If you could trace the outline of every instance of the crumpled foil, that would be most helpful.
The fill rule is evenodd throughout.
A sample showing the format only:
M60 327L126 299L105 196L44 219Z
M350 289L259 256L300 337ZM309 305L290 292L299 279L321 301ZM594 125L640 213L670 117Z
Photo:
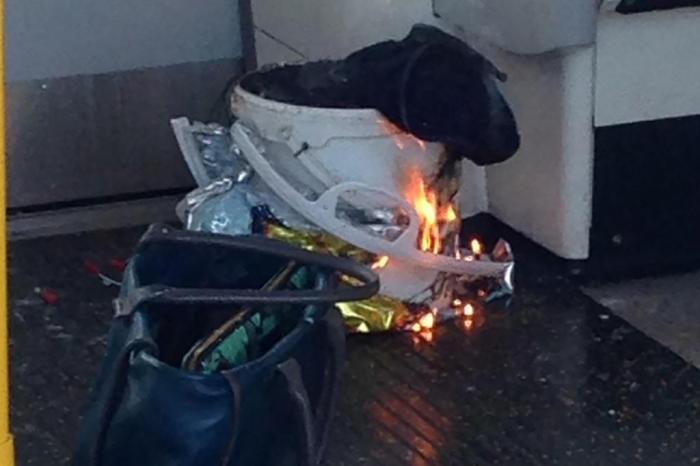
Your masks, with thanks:
M252 170L234 143L229 129L215 123L206 124L199 122L190 123L187 118L179 118L171 121L172 127L184 158L197 183L201 187L206 186L216 180L227 178L240 182L244 181L252 175Z
M346 327L351 333L369 333L394 330L403 328L413 315L406 305L400 301L383 295L378 295L370 299L363 301L347 303L337 303L336 306L341 313L344 319Z
M184 158L193 176L200 187L189 193L177 208L177 215L188 229L216 233L238 235L251 233L251 208L266 205L276 218L284 220L285 224L291 227L312 230L316 227L294 211L287 203L283 201L258 177L254 176L254 172L247 162L232 138L229 130L218 124L190 123L187 118L179 118L171 121L172 126Z
M457 277L455 288L456 293L462 296L471 297L487 303L512 295L515 287L513 278L515 265L513 252L509 243L502 239L497 242L492 252L481 259L507 264L507 265L502 275L496 278L490 277L483 277L475 279L471 278ZM471 251L462 251L463 256L472 255Z
M259 203L254 195L250 193L247 185L234 183L230 178L224 178L209 185L195 190L188 194L184 200L179 203L176 210L179 217L188 230L208 232L217 234L238 235L251 234L253 217L250 211Z
M369 333L396 330L401 330L413 316L408 307L402 301L386 296L378 295L367 300L347 303L338 303L336 306L343 316L347 329L353 333ZM309 251L323 253L341 257L349 258L366 265L376 262L377 256L354 246L330 234L291 229L280 225L269 223L265 227L265 233L267 237L283 241Z

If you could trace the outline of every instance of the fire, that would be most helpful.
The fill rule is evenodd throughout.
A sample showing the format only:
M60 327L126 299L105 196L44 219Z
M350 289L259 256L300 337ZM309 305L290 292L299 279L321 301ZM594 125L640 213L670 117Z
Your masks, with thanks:
M458 217L453 205L449 203L446 207L441 210L440 220L442 220L448 222L452 222L456 221Z
M438 254L441 247L441 243L438 220L437 198L436 194L427 188L423 179L417 171L411 172L411 178L409 186L408 199L413 205L420 218L420 232L419 243L421 250Z
M433 328L435 324L435 317L433 313L429 312L422 316L419 321L420 326L424 329L429 330Z
M389 257L387 256L382 256L377 259L377 261L370 267L374 270L377 270L385 268L388 265L389 261Z
M440 229L441 224L453 222L457 220L458 216L453 205L449 204L439 208L437 194L432 190L427 187L425 182L418 171L415 170L411 172L410 179L406 195L408 200L414 207L420 219L420 224L419 245L421 250L438 254L442 251L443 247Z
M426 330L422 332L421 331L420 335L426 342L431 343L433 340L433 334L432 330Z
M483 247L481 243L478 239L475 238L471 240L470 245L472 251L476 256L481 255L483 252Z
M474 316L475 312L475 309L473 305L471 304L466 304L464 307L464 312L463 312L465 316L470 317Z

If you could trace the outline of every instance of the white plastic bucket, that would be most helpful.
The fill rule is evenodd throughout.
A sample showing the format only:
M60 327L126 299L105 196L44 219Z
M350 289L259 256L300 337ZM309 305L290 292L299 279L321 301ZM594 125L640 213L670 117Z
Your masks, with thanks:
M345 181L355 181L382 188L398 195L404 195L410 170L418 170L425 179L431 179L437 172L444 147L440 144L423 142L395 127L377 111L372 109L342 109L309 107L287 104L265 99L250 93L239 86L235 91L232 103L233 114L247 127L254 129L263 140L284 143L292 154L299 153L298 160L328 188Z
M417 170L425 180L433 179L440 167L441 155L444 149L441 144L426 143L394 127L377 111L369 109L335 109L298 106L265 99L247 92L239 86L234 93L231 107L238 120L232 129L233 139L254 170L276 194L310 222L356 246L379 255L390 257L390 266L379 271L383 293L405 300L410 300L432 286L441 272L477 276L503 274L506 264L476 261L470 262L422 251L418 247L420 219L414 208L405 198L411 171ZM409 217L409 225L398 238L390 239L371 234L337 217L339 199L351 192L392 199ZM291 183L288 175L298 171L303 165L303 185ZM306 184L321 194L311 198L304 193Z

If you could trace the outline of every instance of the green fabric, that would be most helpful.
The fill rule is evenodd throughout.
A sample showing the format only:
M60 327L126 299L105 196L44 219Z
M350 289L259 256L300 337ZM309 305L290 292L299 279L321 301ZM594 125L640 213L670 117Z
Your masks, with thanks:
M203 360L201 368L203 373L208 374L215 373L225 369L230 369L247 363L259 357L276 343L281 338L294 328L297 320L291 318L282 310L270 314L256 313L238 327L216 347L208 357Z
M259 357L295 327L300 317L300 313L287 305L286 309L274 308L266 312L257 312L239 324L234 331L221 341L207 357L201 363L201 371L206 374L210 374L242 365ZM308 267L300 267L289 280L294 289L307 289L311 286Z
M309 289L309 275L307 267L302 267L291 277L290 281L295 288L300 289Z
M247 333L243 327L239 327L220 343L212 353L207 358L202 361L202 372L206 374L216 373L223 365L234 367L244 364L249 360L247 349L248 338Z

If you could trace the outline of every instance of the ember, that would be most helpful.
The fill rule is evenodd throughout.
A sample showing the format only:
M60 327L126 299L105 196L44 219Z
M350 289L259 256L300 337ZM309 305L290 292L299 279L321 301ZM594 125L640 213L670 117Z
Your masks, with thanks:
M433 328L435 324L435 316L433 312L429 312L424 315L423 316L419 321L420 326L424 329L428 329L428 330Z
M471 240L470 245L473 254L478 257L483 253L483 248L481 242L477 239L475 238Z
M475 312L474 306L471 304L467 304L464 306L464 310L463 312L465 316L469 317L474 316Z

